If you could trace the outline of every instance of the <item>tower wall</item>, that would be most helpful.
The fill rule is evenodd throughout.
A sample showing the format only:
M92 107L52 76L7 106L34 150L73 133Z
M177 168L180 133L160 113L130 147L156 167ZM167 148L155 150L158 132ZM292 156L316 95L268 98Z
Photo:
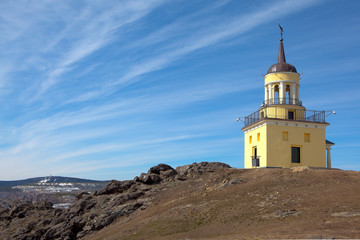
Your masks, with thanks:
M265 80L265 84L267 84L271 82L284 81L295 81L298 85L299 83L299 79L300 75L297 73L288 72L285 72L281 73L270 73L265 75L264 80Z
M322 167L326 167L325 137L325 126L320 125L305 126L305 124L298 124L298 126L293 126L297 124L283 122L277 125L273 124L266 124L268 140L267 151L267 167L288 167L303 166ZM300 163L292 163L292 147L300 147ZM283 137L287 134L287 140Z
M264 118L271 118L284 119L288 119L289 115L289 111L294 113L293 114L294 119L301 120L305 120L305 107L293 105L289 105L283 104L285 105L273 105L269 107L261 108L260 109L260 115Z
M268 142L267 130L266 126L262 126L260 125L248 131L245 131L244 140L244 146L245 144L244 153L244 162L245 168L252 168L252 164L253 148L257 146L257 155L258 155L260 159L260 163L259 167L267 167L267 140ZM260 134L260 139L258 139L258 134ZM251 141L250 143L250 139L251 137Z
M325 129L328 124L326 123L315 123L280 120L281 121L266 119L246 129L244 129L245 133L244 143L245 147L244 152L244 168L253 168L252 161L252 156L254 156L253 148L257 147L257 155L259 159L259 167L290 167L301 166L326 167L325 136ZM292 147L296 147L300 148L300 163L292 163ZM260 134L260 139L258 140L258 134Z

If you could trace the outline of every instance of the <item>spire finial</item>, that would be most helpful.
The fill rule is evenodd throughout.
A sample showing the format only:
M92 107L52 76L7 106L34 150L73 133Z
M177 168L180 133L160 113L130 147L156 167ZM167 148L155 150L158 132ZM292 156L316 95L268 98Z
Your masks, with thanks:
M281 25L280 25L278 21L277 23L280 29L281 39L280 38L281 42L283 39L282 34L283 36L283 29Z

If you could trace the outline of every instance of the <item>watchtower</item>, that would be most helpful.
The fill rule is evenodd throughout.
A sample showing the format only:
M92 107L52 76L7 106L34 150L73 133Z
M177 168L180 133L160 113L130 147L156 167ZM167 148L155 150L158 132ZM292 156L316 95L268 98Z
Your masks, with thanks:
M294 66L286 62L282 33L282 29L280 26L281 34L277 63L271 66L264 77L264 101L259 109L255 112L244 118L245 125L242 129L244 132L244 162L245 168L264 167L287 167L302 166L325 167L331 167L330 150L333 143L326 140L326 127L330 124L325 121L325 115L326 111L309 110L304 107L300 98L300 75ZM326 149L328 153L328 157L326 157Z

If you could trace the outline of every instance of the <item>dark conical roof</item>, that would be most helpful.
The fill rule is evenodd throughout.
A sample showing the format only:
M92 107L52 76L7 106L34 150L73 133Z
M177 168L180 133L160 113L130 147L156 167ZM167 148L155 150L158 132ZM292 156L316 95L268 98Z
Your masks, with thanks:
M297 72L296 68L292 65L288 63L286 63L285 55L284 51L283 40L281 37L280 42L278 57L278 62L270 67L267 73L267 74L271 73L280 72L292 72L297 73Z

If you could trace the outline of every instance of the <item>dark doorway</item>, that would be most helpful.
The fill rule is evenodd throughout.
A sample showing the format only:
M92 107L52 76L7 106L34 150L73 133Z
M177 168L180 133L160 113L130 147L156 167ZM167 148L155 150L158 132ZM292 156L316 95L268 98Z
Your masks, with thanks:
M251 157L252 159L252 166L255 167L259 167L259 157L257 155L257 148L255 145L253 148L253 156Z
M292 164L293 163L300 163L300 147L291 147Z

